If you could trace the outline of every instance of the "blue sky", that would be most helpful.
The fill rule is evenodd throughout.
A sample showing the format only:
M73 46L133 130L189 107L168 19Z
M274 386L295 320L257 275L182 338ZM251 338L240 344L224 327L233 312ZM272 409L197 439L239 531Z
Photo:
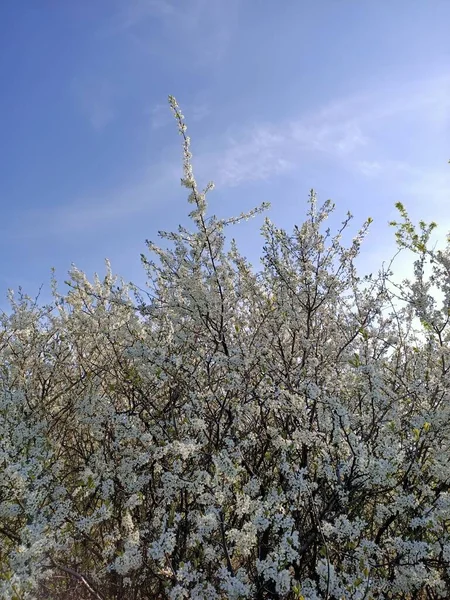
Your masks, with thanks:
M31 295L49 280L51 266L62 282L72 262L89 274L104 271L104 257L111 259L113 270L129 280L144 282L139 260L146 238L155 239L159 229L172 229L185 220L189 209L178 180L181 175L181 144L167 104L167 94L176 95L186 117L192 141L195 171L201 184L214 179L217 187L210 196L211 211L232 216L267 200L272 203L269 217L286 228L303 220L309 188L315 188L321 200L332 198L337 205L334 223L339 224L348 209L355 213L354 227L370 215L375 221L363 252L363 267L373 271L394 252L394 237L386 222L395 217L394 202L403 201L414 217L438 220L441 239L450 228L450 59L450 2L446 0L315 0L82 0L63 2L52 0L4 0L0 6L0 197L2 213L0 224L0 296L21 284ZM260 253L259 218L233 231L245 254L255 262Z

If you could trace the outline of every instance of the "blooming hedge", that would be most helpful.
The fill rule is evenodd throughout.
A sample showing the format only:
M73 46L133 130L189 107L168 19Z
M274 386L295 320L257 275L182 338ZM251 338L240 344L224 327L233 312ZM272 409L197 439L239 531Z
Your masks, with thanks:
M64 295L53 281L53 303L43 307L24 294L11 295L11 310L0 319L0 597L6 600L92 598L99 600L350 599L432 599L450 596L450 358L449 354L450 250L429 250L429 236L435 224L414 226L400 204L401 223L395 223L399 246L416 253L414 279L392 286L390 269L359 278L354 264L371 220L367 220L347 248L340 242L352 215L334 235L323 227L334 206L329 201L320 207L312 191L305 222L289 233L265 219L260 270L252 269L233 241L226 243L224 229L263 211L265 206L227 221L207 214L206 196L212 185L200 192L194 179L186 127L175 98L169 98L184 143L184 184L190 191L192 229L161 234L165 247L148 242L149 255L141 257L149 279L146 292L113 276L109 265L105 279L90 280L74 267ZM443 302L438 307L436 288Z

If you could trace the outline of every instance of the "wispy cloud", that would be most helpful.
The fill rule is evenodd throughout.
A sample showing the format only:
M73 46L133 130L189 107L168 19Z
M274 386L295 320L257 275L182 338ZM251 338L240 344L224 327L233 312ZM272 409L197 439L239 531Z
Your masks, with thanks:
M390 176L390 177L402 174L405 176L410 176L418 173L411 165L404 161L398 160L386 160L380 158L376 160L355 160L353 165L356 171L368 178L375 178L381 176Z
M331 120L326 120L314 115L310 118L305 118L294 121L289 125L289 132L288 137L301 148L308 148L323 153L330 154L334 156L343 157L350 155L353 151L368 143L368 138L363 132L360 124L357 119Z
M169 110L168 104L158 104L154 106L149 110L145 112L150 116L150 124L153 129L159 129L165 127L173 122L173 118Z
M122 30L126 30L138 25L149 18L161 18L172 17L178 12L169 0L128 0L119 4L119 10L115 15L110 25L112 33Z
M450 205L450 166L443 161L442 168L416 169L414 178L407 183L405 187L406 192L421 205L422 202L426 202L425 210L433 210L433 218L437 217L436 212L440 207L444 207L444 212L439 217L441 224L450 230L450 217L448 209Z
M173 124L173 116L169 108L168 103L163 104L157 104L150 109L147 113L150 117L150 121L152 129L159 129L167 126ZM189 121L195 122L199 122L209 115L211 111L207 104L203 103L199 103L197 104L184 106L183 109L189 116Z
M362 174L368 177L378 176L384 169L383 164L379 161L375 161L363 160L356 163L357 167Z
M21 215L21 229L23 236L27 238L45 235L87 234L106 229L115 223L121 222L139 215L153 213L162 207L167 208L170 191L175 189L180 176L180 168L178 164L171 164L166 162L151 168L134 181L130 181L117 190L103 190L80 197L66 204L46 210L30 211L25 215ZM160 203L162 197L165 203Z
M327 159L367 177L404 173L412 178L416 169L400 156L396 154L408 147L408 140L415 133L408 129L411 120L417 127L427 131L449 126L450 120L450 77L445 76L396 86L346 98L323 107L314 112L285 120L243 128L239 133L224 139L220 150L202 157L209 171L215 171L218 184L234 186L249 180L265 179L297 167L305 161ZM398 138L395 148L391 147L393 134Z
M93 78L83 80L77 79L72 82L72 91L79 105L82 112L95 130L101 130L114 120L116 116L116 112L114 104L115 93L113 88L110 83L100 78Z
M231 42L239 6L239 0L191 0L187 2L179 2L175 0L120 0L119 7L107 29L107 34L126 34L141 51L159 54L163 53L166 59L180 59L179 51L171 53L171 48L182 39L183 43L182 59L199 65L212 64L224 58ZM156 24L163 35L157 38L148 35L148 27Z
M194 167L198 176L212 177L219 186L230 187L253 181L265 180L288 173L305 163L319 164L323 161L336 163L360 176L381 179L389 186L420 203L424 198L433 197L435 207L449 206L450 168L444 160L441 168L418 167L402 159L401 152L408 141L396 144L397 157L382 134L394 129L396 138L406 133L400 124L406 112L424 126L448 123L450 112L450 98L439 92L448 79L436 78L413 85L400 85L387 93L379 92L351 97L309 113L285 120L235 129L235 133L203 140L201 153L196 153L194 144ZM157 208L181 175L181 161L170 165L166 161L154 165L144 174L114 193L107 189L87 199L82 198L47 215L41 231L84 231ZM153 109L153 127L160 127L171 122L171 115L166 105ZM201 118L207 111L206 105L195 115L194 111L185 110L187 122ZM29 221L34 223L37 215L31 215ZM433 95L431 89L436 89L438 93Z
M216 165L210 165L218 171L218 184L234 186L244 182L265 179L271 176L290 170L293 166L284 154L283 145L287 139L284 131L278 131L272 126L259 126L238 137L228 137L225 148L216 159ZM198 158L201 165L203 156Z

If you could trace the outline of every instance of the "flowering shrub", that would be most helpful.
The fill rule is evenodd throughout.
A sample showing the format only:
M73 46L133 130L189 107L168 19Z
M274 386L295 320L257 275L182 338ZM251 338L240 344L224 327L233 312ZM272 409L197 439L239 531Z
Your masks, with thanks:
M225 228L260 212L265 206L227 221L207 214L206 197L213 185L200 192L194 178L186 128L176 100L169 98L184 142L184 184L190 191L192 229L161 234L169 249L148 242L150 256L141 258L149 278L147 293L114 277L108 265L106 278L89 282L84 274L72 267L66 295L53 286L54 304L42 307L25 295L11 296L11 312L0 317L0 597L9 600L48 598L241 600L246 599L431 599L448 597L450 586L450 382L449 367L450 247L441 252L427 248L432 225L421 222L418 232L400 204L402 223L395 223L399 245L416 253L414 280L392 289L389 270L360 279L354 264L370 222L369 218L347 248L340 241L351 215L334 236L323 226L334 206L328 201L320 208L312 191L306 221L289 233L264 220L261 270L253 270L234 243L225 245ZM444 299L440 309L430 291L436 285ZM425 277L427 259L431 260L432 276Z

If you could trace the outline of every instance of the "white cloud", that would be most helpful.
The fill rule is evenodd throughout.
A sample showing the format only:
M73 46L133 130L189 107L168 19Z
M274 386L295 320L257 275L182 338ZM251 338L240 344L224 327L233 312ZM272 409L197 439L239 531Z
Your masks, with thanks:
M106 81L99 78L82 80L74 80L72 84L72 90L83 114L87 117L92 127L96 130L100 130L104 128L115 119L116 113L114 102L115 93L113 87Z
M198 103L193 106L189 113L191 118L194 122L198 122L202 120L211 114L211 110L207 104L203 103Z
M382 164L378 161L372 161L365 160L357 162L357 167L362 174L368 176L366 177L371 177L379 175L382 172L383 168Z
M381 159L375 160L356 160L354 164L355 169L368 178L373 178L381 176L391 178L395 177L401 174L410 178L413 175L417 175L417 171L411 165L404 161L398 160L385 160Z
M150 117L150 122L152 129L159 129L165 127L174 123L174 118L168 103L162 104L157 104L150 109L147 113ZM210 110L207 104L203 103L198 103L191 106L183 106L183 111L189 115L189 121L198 122L202 120L210 114Z
M117 34L129 30L147 20L153 18L160 18L173 17L176 13L176 9L169 0L120 0L118 4L118 9L114 14L108 25L102 32L106 34Z
M445 209L440 217L440 224L450 230L450 218L448 208L450 205L450 167L444 159L440 168L438 167L427 169L417 169L414 174L414 178L405 185L405 190L416 202L420 208L421 201L426 203L425 210L432 210L434 215L431 220L438 218L435 213L441 208Z
M191 0L187 2L180 2L176 0L120 0L119 7L105 33L110 34L126 34L141 51L153 53L164 53L166 57L178 60L180 56L179 52L171 53L171 47L182 38L182 59L200 65L217 63L225 56L231 42L239 6L239 0ZM156 21L163 34L159 40L148 36L147 25Z
M23 233L27 237L46 235L64 235L68 233L75 234L93 232L100 230L106 230L111 224L119 222L136 215L148 213L160 207L162 197L166 208L170 190L176 189L182 167L177 165L166 163L153 167L137 181L126 184L119 190L101 190L50 210L30 211L22 220Z
M283 156L283 145L285 138L282 133L278 133L269 127L262 126L246 133L242 138L237 139L229 138L227 145L219 159L218 172L218 184L234 186L246 181L265 179L273 175L289 170L292 166L288 160ZM200 163L203 157L198 157Z
M148 112L150 119L150 124L153 129L159 129L168 125L172 123L173 119L168 103L164 104L158 104L152 107Z
M360 126L356 120L349 120L337 121L331 120L327 121L314 117L310 120L309 118L296 120L292 122L289 127L293 141L297 143L302 147L337 156L345 156L350 154L356 149L367 144L369 139L363 134Z
M198 157L199 162L205 166L202 170L216 173L217 184L236 185L249 180L265 179L301 165L306 161L327 159L367 177L398 177L400 172L411 181L417 179L418 174L415 166L403 159L402 153L409 143L408 138L416 134L416 145L420 146L420 130L408 131L409 120L428 132L432 126L437 131L449 123L450 107L450 96L442 93L442 89L450 91L450 78L446 76L386 88L340 100L311 113L278 122L266 123L242 129L239 134L223 139L220 150ZM392 131L397 139L394 146L392 142Z
M237 186L246 182L269 179L289 172L305 164L316 164L325 159L327 165L331 161L358 175L382 180L388 188L403 199L410 198L412 206L419 208L426 201L426 208L433 207L433 219L445 218L449 201L450 169L445 156L441 166L433 168L420 168L402 159L401 153L408 144L395 128L395 148L390 148L391 141L383 140L383 134L398 126L406 112L425 127L431 122L436 125L438 117L441 125L447 123L450 106L450 98L440 92L447 78L431 78L427 81L408 85L401 84L387 92L379 91L349 98L322 108L315 112L276 122L245 127L231 135L202 140L203 151L198 153L193 145L195 171L200 180L203 176L212 177L219 186ZM144 176L115 193L105 190L91 200L82 199L57 211L46 222L53 231L75 230L103 225L130 215L147 211L153 198L158 203L181 176L181 156L179 161L169 166L165 160L153 166ZM153 126L158 127L170 122L172 117L167 105L153 107ZM206 105L196 114L186 109L187 122L201 118L209 111ZM107 120L107 112L103 119L93 110L91 117L98 127Z

